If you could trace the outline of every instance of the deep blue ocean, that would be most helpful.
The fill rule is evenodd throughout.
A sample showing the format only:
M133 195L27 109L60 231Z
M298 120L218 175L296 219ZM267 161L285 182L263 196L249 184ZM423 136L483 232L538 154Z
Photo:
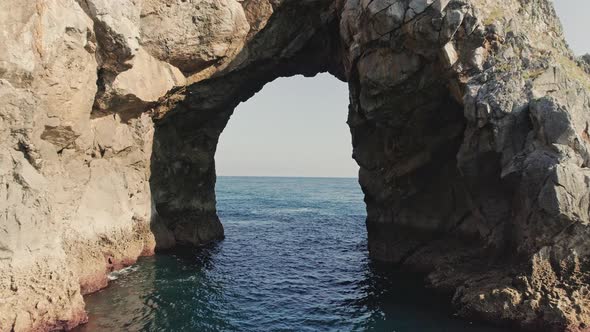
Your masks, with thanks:
M397 273L390 268L370 262L367 250L363 196L356 179L304 178L219 177L216 186L219 215L225 228L226 240L195 251L172 255L159 255L140 259L137 264L116 275L108 288L85 298L91 321L77 331L340 331L394 331L398 332L451 331L495 332L506 331L455 319L448 298L435 295L423 288L421 277Z

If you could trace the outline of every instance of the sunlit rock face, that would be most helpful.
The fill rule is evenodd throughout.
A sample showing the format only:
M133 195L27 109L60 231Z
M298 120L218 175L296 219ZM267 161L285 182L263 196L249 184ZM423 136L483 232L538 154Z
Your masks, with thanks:
M486 1L482 0L263 0L119 1L89 0L5 1L0 8L0 91L0 267L0 332L72 328L86 319L82 295L106 286L106 274L158 249L201 245L223 237L223 228L215 211L215 152L218 139L235 107L277 77L328 72L350 84L349 120L355 159L360 167L359 180L365 195L370 253L374 259L426 272L429 285L452 294L459 315L536 330L584 331L590 323L590 297L588 288L590 192L588 114L590 109L588 65L586 59L576 59L568 49L549 0Z

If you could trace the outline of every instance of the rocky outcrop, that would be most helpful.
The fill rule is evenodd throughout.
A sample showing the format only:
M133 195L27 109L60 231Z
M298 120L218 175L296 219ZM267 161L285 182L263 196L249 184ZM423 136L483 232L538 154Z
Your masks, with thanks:
M204 0L176 1L128 0L115 3L102 0L5 1L0 8L0 87L0 233L0 331L67 329L86 320L82 295L106 286L108 273L160 248L200 245L224 236L215 206L215 152L218 139L235 107L278 77L329 72L350 85L349 119L355 158L360 167L359 180L365 194L370 256L403 268L423 270L431 287L453 293L453 303L460 315L535 330L584 331L590 323L589 267L590 249L585 237L589 230L590 189L588 120L590 82L585 61L574 58L563 39L561 28L549 0L508 0L501 3L485 0Z
M154 243L149 228L151 209L148 181L153 125L147 113L125 121L116 113L94 117L92 110L99 88L96 83L101 61L97 55L103 44L97 37L92 19L76 1L57 0L53 1L5 1L0 4L0 41L4 46L0 52L0 170L0 253L0 331L48 330L73 327L86 319L82 294L106 286L108 271L134 261L140 254L153 252Z
M497 322L509 322L534 330L585 330L587 322L587 289L588 253L583 240L587 228L588 190L586 185L588 140L585 135L588 109L588 76L578 67L566 46L551 4L544 1L512 1L495 4L483 1L432 1L425 7L414 1L383 8L375 1L366 7L352 5L348 19L342 21L348 34L349 54L358 54L358 76L350 83L359 87L355 95L353 88L350 118L356 159L361 167L360 180L366 195L370 251L373 257L410 268L417 268L429 273L428 279L432 287L454 291L454 303L461 315ZM394 22L383 41L380 20ZM378 64L390 67L387 77Z

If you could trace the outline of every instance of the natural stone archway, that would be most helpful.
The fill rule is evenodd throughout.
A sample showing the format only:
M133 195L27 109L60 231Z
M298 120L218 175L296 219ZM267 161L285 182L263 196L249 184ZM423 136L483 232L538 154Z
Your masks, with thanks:
M341 78L343 70L336 59L339 54L338 23L333 4L319 1L304 5L292 3L283 5L273 16L268 24L269 28L262 31L251 41L251 46L243 49L244 59L238 54L236 64L232 63L225 72L216 77L202 81L170 97L157 111L152 168L151 188L157 214L154 230L159 247L170 247L176 245L199 245L223 236L223 229L216 215L215 204L215 175L214 157L219 137L235 108L241 102L250 98L267 83L279 77L300 74L312 76L320 72L330 71ZM178 149L169 149L172 143Z
M588 64L575 59L567 47L550 0L308 0L194 0L190 1L126 0L115 5L96 0L6 1L0 4L0 42L8 47L0 50L0 210L0 269L0 311L0 330L44 330L73 327L85 320L82 295L105 286L107 273L159 248L199 245L224 236L215 208L215 176L214 155L218 139L236 105L277 77L328 72L350 85L349 119L354 158L360 166L359 181L365 194L370 255L403 268L423 270L433 288L454 293L453 302L460 315L537 330L584 331L590 323L589 258L590 189L588 115L590 109Z
M215 211L215 176L214 157L217 141L234 108L276 77L329 71L350 84L349 122L353 139L354 158L361 167L359 179L365 195L370 254L373 258L429 272L429 282L436 288L455 292L454 302L462 314L499 322L512 322L528 328L583 329L585 317L568 303L587 301L582 283L585 267L580 255L581 246L560 240L569 227L586 227L573 216L586 213L586 197L586 189L574 194L556 178L584 176L584 130L576 129L568 116L560 115L561 102L588 107L582 85L560 79L561 71L583 72L567 62L568 51L562 39L551 7L543 2L516 2L500 5L458 1L348 1L342 4L315 0L306 4L286 2L227 69L184 90L174 92L158 107L152 164L152 191L158 216L154 229L160 246L198 245L224 235ZM523 35L532 31L555 34L552 40ZM577 166L559 160L574 153L580 156ZM567 88L582 94L576 98L564 99ZM526 15L531 18L518 25L509 20ZM555 53L531 56L549 46ZM507 25L496 22L498 15L514 15L503 20ZM544 290L548 282L553 285L550 293ZM561 294L558 300L552 300L554 291Z

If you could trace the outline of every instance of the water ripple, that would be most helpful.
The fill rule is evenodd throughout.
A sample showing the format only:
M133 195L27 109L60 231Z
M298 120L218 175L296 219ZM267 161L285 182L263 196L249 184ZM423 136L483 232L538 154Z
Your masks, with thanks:
M497 330L452 319L447 299L436 298L421 287L421 277L402 275L369 261L364 224L365 212L361 193L354 179L228 178L221 177L217 187L219 213L226 229L226 238L223 242L192 252L143 258L133 267L112 275L114 280L108 288L86 298L91 321L77 331L396 331L401 332L434 331L466 331L489 332Z

